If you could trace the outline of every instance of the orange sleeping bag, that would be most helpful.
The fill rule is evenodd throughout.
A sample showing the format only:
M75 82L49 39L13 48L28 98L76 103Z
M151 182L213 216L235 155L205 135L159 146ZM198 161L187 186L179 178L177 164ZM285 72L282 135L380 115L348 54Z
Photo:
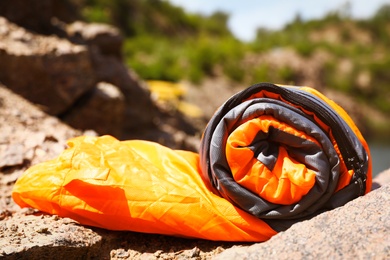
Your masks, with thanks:
M224 241L265 241L278 232L286 229L295 223L312 217L326 210L332 209L368 192L371 188L371 160L367 144L350 118L340 107L313 89L305 87L284 87L261 82L236 94L220 107L208 124L203 135L199 154L191 152L173 150L155 143L141 140L119 141L111 136L91 137L81 136L68 141L69 148L55 159L30 167L17 181L13 190L13 200L22 207L32 207L48 213L71 218L83 224L114 230L125 230Z

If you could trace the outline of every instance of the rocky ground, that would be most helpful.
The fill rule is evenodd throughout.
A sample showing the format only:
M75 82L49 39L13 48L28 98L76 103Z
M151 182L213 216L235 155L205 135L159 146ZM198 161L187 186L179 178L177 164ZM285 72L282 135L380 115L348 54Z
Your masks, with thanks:
M278 234L265 243L260 243L249 246L235 246L227 250L215 257L215 259L389 259L390 255L390 212L387 208L390 202L390 185L388 184L339 208L322 214L310 220L295 224L291 228L284 232ZM389 170L382 176L390 176Z

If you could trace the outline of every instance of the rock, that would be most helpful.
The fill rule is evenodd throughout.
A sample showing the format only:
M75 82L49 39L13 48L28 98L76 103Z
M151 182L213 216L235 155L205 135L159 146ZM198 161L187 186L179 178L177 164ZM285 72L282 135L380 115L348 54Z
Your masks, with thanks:
M125 102L124 97L120 90L115 86L109 83L103 82L99 82L96 87L89 92L80 100L77 103L62 119L69 124L78 129L86 130L89 129L93 129L101 135L108 134L116 136L120 136L122 135L125 107Z
M20 212L16 214L13 218L7 218L0 223L0 257L11 259L42 259L43 254L48 259L77 259L84 259L94 257L98 257L96 248L101 247L102 237L98 234L89 228L77 225L74 221L66 218L58 218L57 216L43 215L38 212L32 214ZM63 248L67 248L67 250L60 250Z
M158 112L158 110L151 99L150 93L147 89L144 82L130 69L125 66L121 59L121 50L123 42L123 37L117 28L108 25L95 23L89 24L79 21L66 26L67 33L70 40L79 44L87 45L90 50L91 56L97 79L97 81L102 81L110 83L118 87L124 96L126 105L125 112L125 118L131 120L125 120L123 126L125 130L133 132L135 129L154 128L155 126L154 120Z
M49 116L21 97L15 94L4 86L0 84L0 118L3 120L0 124L0 144L3 152L0 155L1 158L13 158L15 159L2 161L0 169L6 166L24 166L24 164L34 164L52 158L60 153L65 148L67 139L83 134L82 132L73 129L61 122L56 118Z
M85 45L77 45L59 37L33 34L0 17L0 76L0 80L9 88L31 101L40 105L42 109L52 115L60 116L75 128L88 129L96 129L100 133L110 133L120 138L123 131L134 131L135 129L158 128L154 121L158 110L151 99L149 92L134 72L127 68L118 57L121 51L122 37L114 27L94 24L84 27L84 23L73 23L73 34L80 36L79 42ZM94 89L96 82L105 81L117 87L121 93L120 98L106 95L104 99L107 103L104 107L115 108L113 116L109 124L99 124L96 120L102 110L101 103L96 111L98 97L104 97L96 93L102 93L102 88ZM77 120L75 109L83 107L82 115L88 114L84 121ZM106 121L102 120L103 123L108 123L106 115Z
M60 153L66 148L66 142L69 138L84 134L80 131L77 131L62 123L56 118L49 116L27 101L4 86L0 84L0 151L0 158L1 162L0 171L0 212L4 210L11 210L17 208L11 198L12 185L23 171L30 165L52 159Z
M97 49L92 49L92 57L97 79L100 81L108 82L118 87L124 96L126 105L125 112L124 131L134 132L137 129L154 128L155 126L154 120L158 113L158 109L153 102L150 96L150 92L146 88L144 84L132 70L127 68L121 61L114 56L108 56L102 55Z
M389 183L390 183L390 169L388 169L380 173L373 179L373 183L372 188L374 190Z
M386 185L362 197L356 199L337 209L323 213L310 220L298 223L294 225L289 229L276 235L266 242L255 244L251 246L241 246L228 249L214 259L332 259L390 259L390 212L388 209L390 205L390 183Z
M80 18L81 16L74 1L41 0L34 0L30 1L20 0L2 0L0 7L0 16L4 17L8 20L16 24L29 30L43 34L60 33L60 31L53 23L54 18L67 22L72 22Z
M88 46L96 75L97 81L102 81L110 83L118 87L123 94L126 103L125 114L125 118L131 120L124 120L124 130L133 132L135 129L154 128L155 126L154 120L158 112L158 110L151 98L150 93L147 89L144 82L130 69L125 66L121 60L122 54L123 37L117 28L104 24L100 24L94 23L90 24L78 21L65 26L68 37L71 41Z
M41 109L50 114L55 115L63 119L72 126L79 129L94 129L101 134L111 134L120 139L145 139L158 142L173 148L196 150L191 142L187 142L187 136L196 134L196 129L181 115L172 115L156 106L145 84L132 70L127 68L118 56L104 53L120 53L119 49L114 50L121 37L118 31L109 26L87 26L86 30L81 29L83 23L75 23L75 34L80 34L80 44L76 45L65 38L61 39L55 36L45 36L31 33L9 22L5 18L0 18L0 80L9 88L31 101L40 105ZM100 88L94 89L97 82L106 82L116 87L122 94L115 97L108 95L101 95L104 89ZM110 47L112 51L104 51L107 42L118 42ZM113 109L111 114L102 114L104 109ZM171 127L166 127L167 122L177 122ZM76 112L79 107L83 110ZM106 104L102 105L103 99Z
M23 145L19 144L14 144L8 145L0 144L0 168L4 167L5 166L12 166L19 165L23 164L23 158L22 154L23 150Z
M57 119L44 113L27 101L0 84L0 116L2 120L0 124L0 143L8 155L13 154L18 159L2 161L0 172L0 259L37 259L48 258L69 259L99 257L90 252L100 252L94 248L101 248L102 237L87 227L80 226L72 220L42 214L32 210L19 209L14 203L11 198L12 185L18 177L29 165L52 159L65 149L67 139L83 134L62 123ZM3 150L0 150L0 157L4 158Z
M80 44L84 44L98 48L101 54L106 55L112 55L118 58L122 58L121 52L124 38L123 37L117 28L106 24L88 23L77 21L66 26L66 30L69 38L72 41Z
M44 31L49 29L50 25L50 20L53 14L52 11L52 0L32 0L33 4L26 4L26 0L2 0L0 7L0 16L6 17L10 21L26 28L30 30L37 31Z
M88 49L84 46L79 45L75 45L66 40L53 36L46 36L33 34L9 22L0 16L0 81L15 92L21 95L35 103L40 104L45 111L53 115L58 115L68 110L79 97L89 90L93 88L96 81Z

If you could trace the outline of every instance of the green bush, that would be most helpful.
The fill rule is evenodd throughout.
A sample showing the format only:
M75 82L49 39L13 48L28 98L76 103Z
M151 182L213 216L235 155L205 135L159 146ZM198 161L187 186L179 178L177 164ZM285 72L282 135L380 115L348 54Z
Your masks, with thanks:
M270 72L269 66L266 64L264 64L257 67L253 68L252 69L252 74L251 72L252 78L251 80L254 82L272 82Z
M221 68L225 75L236 81L242 81L245 74L240 64L245 51L240 42L231 38L217 39L204 36L199 38L187 39L180 41L175 41L160 37L152 37L143 35L126 39L124 47L124 52L126 59L127 65L131 67L142 77L146 79L166 79L174 80L187 79L199 83L204 76L214 76L217 67Z
M316 48L316 45L309 41L302 41L294 44L294 49L301 55L305 57L310 57L313 53Z
M82 10L82 15L89 21L91 21L99 23L110 23L110 15L108 10L104 8L94 7L87 7Z
M345 93L354 94L353 91L353 83L352 74L343 74L338 71L338 64L334 61L330 61L332 62L328 62L325 66L324 73L324 81L326 86L330 88L332 88Z
M281 68L277 71L277 78L279 78L281 83L288 84L294 84L295 82L296 72L291 68L287 66L285 66Z
M167 41L163 39L157 39L153 37L143 36L127 39L124 45L124 52L126 59L126 64L133 69L143 78L147 80L161 80L178 81L183 77L183 73L180 67L180 49L175 48Z

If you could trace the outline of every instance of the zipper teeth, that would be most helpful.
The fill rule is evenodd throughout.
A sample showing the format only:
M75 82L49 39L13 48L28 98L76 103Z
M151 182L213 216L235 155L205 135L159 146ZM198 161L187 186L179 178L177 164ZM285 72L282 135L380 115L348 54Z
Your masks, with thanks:
M298 93L305 97L308 107L313 106L314 110L319 112L316 114L324 117L320 120L325 119L326 123L332 122L332 126L336 126L336 131L332 130L333 135L337 142L345 163L348 170L352 169L354 172L352 180L359 186L359 195L364 195L366 188L365 182L367 177L364 168L367 163L367 155L365 153L365 158L360 158L357 153L353 144L348 134L348 130L343 123L341 118L332 110L321 106L317 104L313 101L311 96L305 93L299 92ZM290 91L286 93L290 93L293 95Z
M344 153L348 155L347 158L343 158L347 160L348 160L353 157L359 158L355 151L355 149L346 149L345 147L349 148L353 148L351 144L348 140L349 140L349 135L344 133L350 132L344 126L343 122L340 122L340 120L337 116L337 115L332 114L329 110L323 107L318 105L313 101L310 98L310 96L305 96L307 95L303 93L299 93L302 94L307 99L308 107L313 107L315 111L318 111L317 115L322 115L327 122L325 123L332 123L328 125L330 125L334 136L337 141L337 143L340 143L339 148L340 150L344 150ZM333 129L334 126L337 129Z

